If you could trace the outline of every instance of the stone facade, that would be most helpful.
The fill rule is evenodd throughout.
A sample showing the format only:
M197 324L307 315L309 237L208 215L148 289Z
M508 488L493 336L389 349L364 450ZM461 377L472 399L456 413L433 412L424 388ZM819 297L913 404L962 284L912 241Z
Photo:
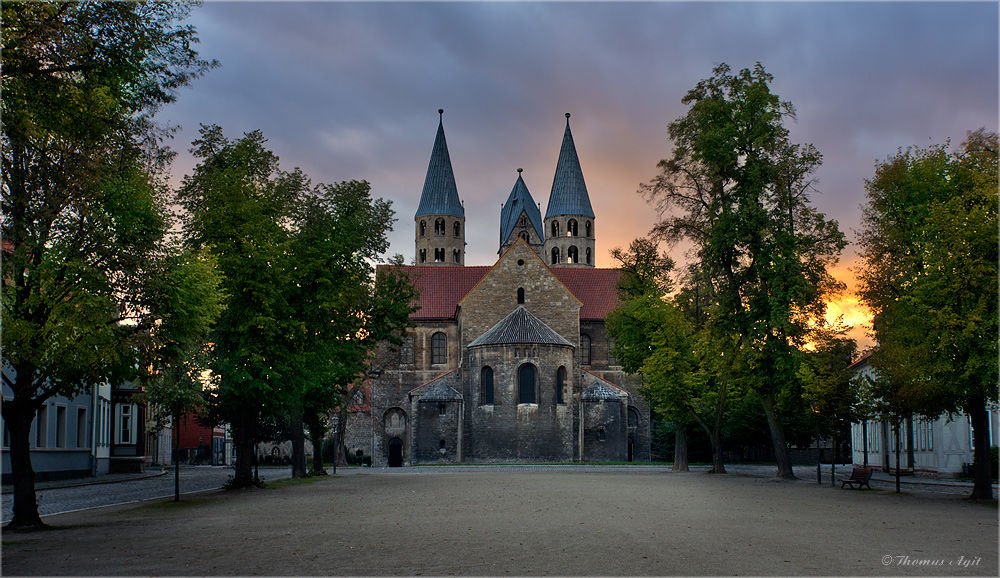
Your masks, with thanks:
M501 213L500 255L495 265L466 267L463 258L428 259L431 240L449 241L449 250L464 249L464 215L452 175L441 123L415 221L416 266L405 267L420 292L413 328L400 349L381 353L378 376L371 380L373 466L396 466L425 463L509 463L649 460L649 408L638 394L639 381L624 373L611 357L604 317L617 303L618 270L595 268L596 241L594 217L570 131L568 118L545 224L520 175ZM549 264L551 250L558 249L562 258ZM550 237L547 229L554 227L560 232Z

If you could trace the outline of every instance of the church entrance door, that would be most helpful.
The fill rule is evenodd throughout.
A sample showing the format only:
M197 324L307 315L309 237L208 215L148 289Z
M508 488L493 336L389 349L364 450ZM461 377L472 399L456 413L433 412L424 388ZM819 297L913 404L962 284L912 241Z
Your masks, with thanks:
M634 440L632 436L629 435L627 445L627 461L631 463L634 459Z
M388 456L388 467L401 467L403 463L402 451L403 447L402 441L398 438L394 438L389 441Z

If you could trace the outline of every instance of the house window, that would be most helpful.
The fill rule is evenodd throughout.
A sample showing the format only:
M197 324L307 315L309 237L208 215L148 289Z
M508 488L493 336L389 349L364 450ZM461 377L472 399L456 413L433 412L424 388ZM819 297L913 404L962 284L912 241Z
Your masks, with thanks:
M48 410L48 406L43 406L38 409L36 415L36 430L35 435L36 447L40 448L47 447L47 432L48 426L47 422Z
M440 402L438 406L439 411L439 415L446 415L447 411L447 404L443 402Z
M570 219L567 224L567 236L578 236L578 227L576 219Z
M435 221L435 235L445 235L445 220L442 218L440 218Z
M565 367L561 367L557 370L556 379L556 404L565 404L564 395L565 385L567 373Z
M433 334L431 341L432 359L432 364L447 364L447 337L445 333L441 332Z
M608 361L609 365L616 365L617 363L615 357L613 356L614 340L609 338L608 343Z
M78 407L77 424L77 447L82 448L88 447L88 437L87 409L83 407Z
M480 395L480 400L482 405L494 405L494 394L493 371L491 367L487 366L482 368L481 372Z
M461 236L461 223L457 221L456 221L453 226L454 232L454 237L458 238L459 237Z
M517 293L517 303L520 304L524 304L525 302L525 292L524 288L518 288Z
M580 344L581 354L581 365L591 365L591 340L588 334L581 334Z
M567 259L567 263L578 263L579 261L578 254L578 250L576 246L571 246L568 250Z
M64 406L57 406L56 409L56 448L66 448L67 421L67 408Z
M523 404L532 404L536 403L536 374L535 367L530 364L524 364L519 368L518 375L519 394L518 403Z
M606 431L604 427L601 427L597 429L596 436L597 441L602 442L606 441Z
M132 406L128 404L122 404L118 406L119 410L119 429L118 427L119 437L117 443L122 444L132 444Z

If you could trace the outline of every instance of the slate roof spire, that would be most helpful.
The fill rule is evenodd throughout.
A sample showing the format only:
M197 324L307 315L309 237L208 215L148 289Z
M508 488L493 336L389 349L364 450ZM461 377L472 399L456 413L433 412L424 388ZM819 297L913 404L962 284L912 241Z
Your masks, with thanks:
M545 217L547 219L554 216L567 215L585 216L594 218L594 214L585 182L569 124L570 113L566 113L566 126Z
M540 211L524 182L521 175L522 169L518 168L518 178L511 192L501 210L500 223L500 240L502 248L509 241L511 233L517 225L521 212L525 212L531 225L535 230L536 235L539 241L544 240L543 225Z
M464 208L459 197L443 127L443 109L439 109L439 124L421 195L420 202L414 217L426 215L452 215L464 217Z

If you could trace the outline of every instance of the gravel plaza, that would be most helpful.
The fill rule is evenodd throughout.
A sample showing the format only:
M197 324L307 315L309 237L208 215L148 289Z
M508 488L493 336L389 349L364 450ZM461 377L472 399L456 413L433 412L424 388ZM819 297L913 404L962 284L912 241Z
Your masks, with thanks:
M792 481L742 474L673 473L661 468L503 468L426 468L356 469L315 481L247 492L210 491L186 495L180 504L162 499L47 516L51 530L28 533L3 532L2 574L13 575L586 575L590 576L785 575L875 575L996 576L998 572L998 523L996 503L971 503L960 494L905 489L900 496L885 488L859 491L817 484L815 477Z

